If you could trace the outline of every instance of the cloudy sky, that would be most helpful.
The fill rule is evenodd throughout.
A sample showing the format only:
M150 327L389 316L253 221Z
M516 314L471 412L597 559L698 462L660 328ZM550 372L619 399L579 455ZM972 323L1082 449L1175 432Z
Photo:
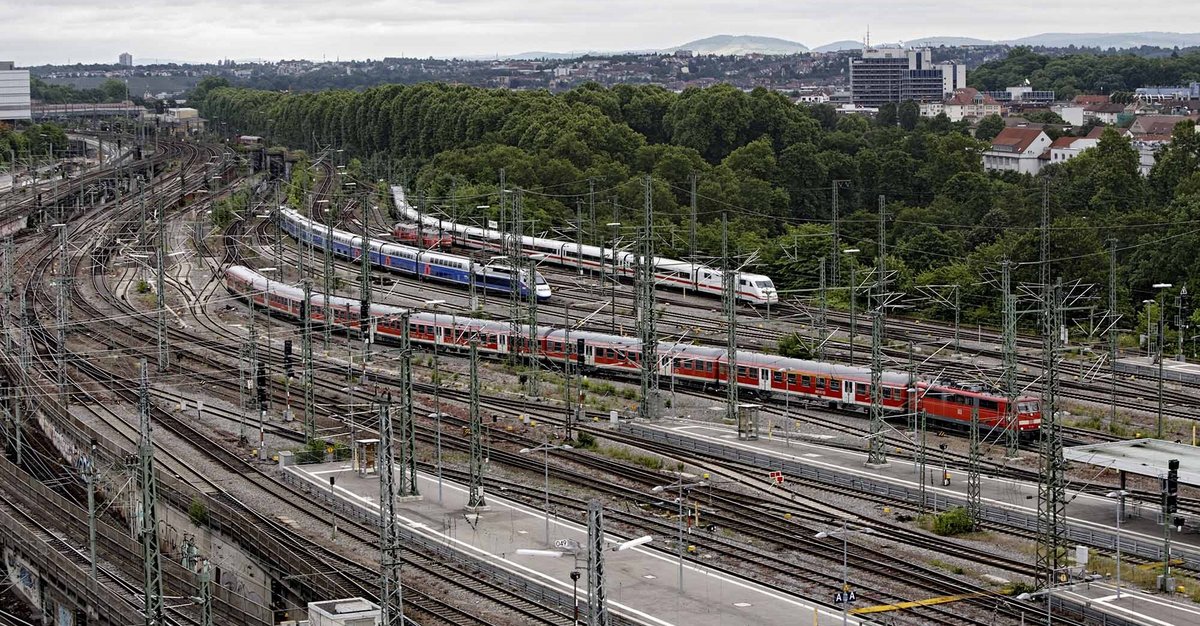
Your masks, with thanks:
M76 62L114 62L121 51L129 51L141 63L154 60L213 61L222 58L276 60L286 58L378 58L386 56L472 56L509 54L532 50L563 51L665 48L715 34L751 34L786 38L813 47L841 39L861 40L869 25L872 41L891 42L930 36L967 36L988 39L1009 39L1045 32L1110 32L1200 30L1200 4L1190 1L1144 0L1133 5L1125 0L987 0L820 0L355 0L331 1L301 0L145 0L135 3L94 0L0 0L0 12L6 22L0 42L0 58L24 65Z

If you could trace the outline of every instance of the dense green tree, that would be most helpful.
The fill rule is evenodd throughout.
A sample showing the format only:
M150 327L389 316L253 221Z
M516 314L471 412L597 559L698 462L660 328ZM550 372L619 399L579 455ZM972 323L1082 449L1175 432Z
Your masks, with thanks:
M998 115L992 114L982 118L977 125L975 132L975 138L984 141L990 141L996 137L1005 127L1005 121Z
M908 131L914 130L920 121L920 105L911 99L903 102L898 106L897 113L898 122L901 128Z

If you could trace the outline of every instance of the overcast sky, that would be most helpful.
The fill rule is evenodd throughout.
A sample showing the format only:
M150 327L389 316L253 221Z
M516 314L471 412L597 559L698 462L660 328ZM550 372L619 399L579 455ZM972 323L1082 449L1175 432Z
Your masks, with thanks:
M0 41L0 60L14 60L20 65L77 62L115 62L118 54L128 50L138 63L165 60L212 62L221 58L278 60L289 59L482 56L530 51L564 51L666 48L715 34L747 34L780 37L814 47L839 40L862 40L869 24L872 41L892 42L930 36L966 36L987 39L1009 39L1046 32L1111 32L1200 30L1200 4L1193 1L1043 0L974 1L952 0L604 0L358 0L328 1L306 0L145 0L135 3L106 0L0 0L0 13L6 21Z

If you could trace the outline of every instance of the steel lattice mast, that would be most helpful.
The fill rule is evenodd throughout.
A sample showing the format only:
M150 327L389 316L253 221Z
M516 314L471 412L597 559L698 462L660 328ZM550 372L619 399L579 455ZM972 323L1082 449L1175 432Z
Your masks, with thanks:
M307 441L312 441L316 435L316 423L314 389L314 379L312 345L312 316L311 312L312 292L312 280L304 277L303 281L304 299L301 309L303 321L302 351L305 416L304 428ZM324 298L328 301L328 293Z
M722 214L722 274L723 296L722 301L727 333L726 352L726 419L737 425L739 439L757 439L757 428L753 419L748 419L746 413L740 409L739 397L737 352L737 319L736 302L737 272L733 269L728 248L728 227L727 214Z
M1062 288L1060 282L1045 289L1044 316L1044 349L1041 439L1042 453L1041 479L1039 483L1039 542L1037 556L1038 570L1044 574L1046 585L1054 585L1055 573L1062 565L1066 550L1065 539L1066 511L1063 447L1061 424L1056 410L1058 387L1057 361L1060 348L1059 331L1062 315Z
M643 419L657 418L658 389L659 385L658 374L657 334L655 328L655 304L653 247L652 181L648 174L644 179L644 222L641 237L641 249L638 261L637 317L639 334L641 345L641 368L640 385L641 401L638 408L638 416Z
M869 451L867 463L871 465L882 465L887 463L884 415L882 400L882 350L887 299L886 262L886 246L885 197L881 194L878 199L878 217L877 274L874 286L875 305L872 314L872 348L871 357Z
M470 510L486 506L483 482L484 460L482 424L479 399L478 353L479 339L477 333L470 338L469 347L470 370L469 375L469 421L470 427L469 494L467 506Z
M1018 454L1019 428L1016 406L1018 394L1016 332L1016 295L1012 292L1011 279L1011 262L1006 258L1002 263L1001 289L1003 300L1003 368L1002 379L1006 400L1006 451L1008 458L1016 458Z
M393 425L391 417L390 396L385 396L378 402L380 446L378 457L378 470L380 482L380 555L381 583L380 603L381 611L381 624L387 626L400 626L404 625L399 534L395 503L396 489L393 441Z
M399 319L402 326L400 364L400 448L399 452L400 464L400 482L397 490L399 495L407 497L419 495L417 480L415 445L415 425L413 419L413 392L411 358L412 354L410 339L410 313L404 312Z
M164 622L164 604L162 594L162 571L158 541L157 492L150 411L150 402L146 359L140 361L140 376L138 409L139 415L139 441L138 452L141 493L139 535L141 541L144 579L144 626L161 626Z
M587 554L588 576L588 626L609 626L610 621L607 609L606 590L604 579L604 557L603 506L602 501L596 499L589 501L588 514L588 539Z

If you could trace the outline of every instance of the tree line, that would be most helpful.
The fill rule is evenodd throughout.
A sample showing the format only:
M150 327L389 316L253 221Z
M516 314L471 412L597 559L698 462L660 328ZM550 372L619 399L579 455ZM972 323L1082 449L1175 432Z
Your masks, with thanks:
M1001 299L994 279L1004 258L1015 264L1014 284L1038 280L1039 224L1044 193L1051 209L1050 248L1054 275L1106 285L1110 236L1118 239L1120 307L1130 321L1152 283L1165 281L1200 289L1200 265L1187 248L1200 243L1200 148L1190 126L1177 129L1177 142L1164 151L1148 181L1138 174L1139 153L1115 131L1106 132L1098 147L1066 163L1049 166L1037 177L984 172L980 158L988 144L943 116L922 119L910 104L890 108L875 118L836 115L831 106L797 106L780 94L760 89L746 92L724 85L675 93L653 86L584 86L562 93L496 90L440 84L292 94L220 87L209 89L199 103L206 118L293 148L343 150L342 159L361 158L366 175L406 183L413 199L462 217L499 218L499 172L503 168L506 188L522 191L524 215L539 232L553 230L568 238L577 213L597 218L583 227L585 241L612 237L604 223L641 224L644 177L650 176L659 254L678 258L691 256L692 175L696 182L696 257L713 260L721 249L721 218L729 216L730 249L741 255L756 254L757 269L769 275L783 292L815 288L821 258L839 254L832 241L832 205L836 188L841 248L861 248L859 256L841 262L873 265L881 196L886 223L888 264L898 288L914 294L917 285L960 284L964 321L994 323L999 319ZM926 315L951 316L933 303L918 303Z
M1129 93L1140 87L1181 85L1200 80L1200 50L1192 49L1183 54L1173 52L1167 56L1155 58L1126 52L1118 54L1103 54L1093 53L1058 55L1040 54L1028 47L1015 47L1003 58L985 63L971 72L969 79L970 84L982 90L1003 90L1008 87L1028 84L1038 90L1054 90L1058 98L1069 99L1080 93L1098 93L1102 94Z

